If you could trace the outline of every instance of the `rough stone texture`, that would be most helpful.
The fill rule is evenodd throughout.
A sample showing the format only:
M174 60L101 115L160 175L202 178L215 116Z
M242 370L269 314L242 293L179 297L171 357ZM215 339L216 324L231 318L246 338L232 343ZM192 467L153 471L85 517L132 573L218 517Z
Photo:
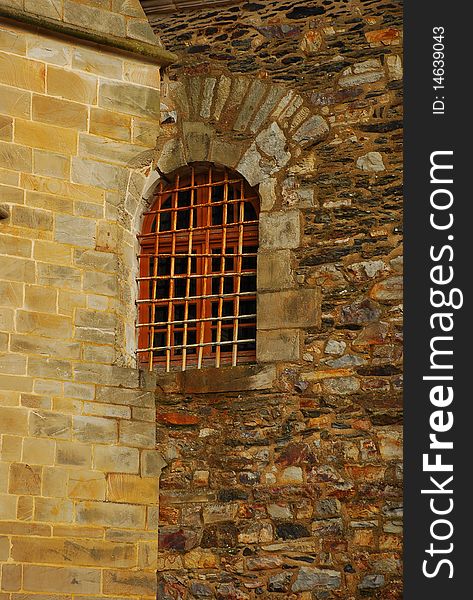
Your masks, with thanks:
M403 503L401 474L402 260L401 168L402 164L402 17L400 5L381 0L369 3L270 1L149 15L153 25L169 49L179 54L178 62L170 67L165 99L167 113L175 108L174 122L164 122L155 162L164 174L179 166L180 156L161 153L160 148L180 148L184 121L196 123L213 138L201 145L218 148L218 161L239 171L261 193L257 353L258 360L279 366L271 390L222 392L209 387L185 392L176 382L158 378L158 447L168 464L161 476L159 585L163 598L289 598L296 600L333 598L401 600L401 512L390 512ZM201 147L186 157L201 160L207 150Z
M149 165L139 161L155 147L156 137L139 135L139 130L159 131L159 67L76 43L0 23L0 204L8 206L9 218L0 222L0 563L2 592L69 600L72 593L99 597L110 587L118 597L156 596L156 545L147 546L147 562L141 560L146 542L155 539L159 461L150 454L155 445L154 398L138 388L139 378L130 338L134 340L133 290L135 271L133 216L125 209L127 193ZM139 1L75 2L68 0L25 0L18 9L119 35L143 37L145 23ZM141 30L132 27L133 21L141 24Z
M8 591L67 600L74 594L86 597L236 600L334 598L400 600L402 409L401 214L402 74L400 5L382 0L367 3L270 0L160 15L155 28L180 58L167 74L164 98L159 97L157 71L130 59L2 26L0 38L0 186L11 216L0 224L0 437L0 496L2 585ZM147 202L141 199L146 180L149 192L159 175L152 164L166 174L192 160L210 160L238 169L261 194L258 336L258 365L171 375L139 373L134 360L136 237ZM135 2L67 1L66 18L144 38L148 37ZM46 15L64 2L27 2Z

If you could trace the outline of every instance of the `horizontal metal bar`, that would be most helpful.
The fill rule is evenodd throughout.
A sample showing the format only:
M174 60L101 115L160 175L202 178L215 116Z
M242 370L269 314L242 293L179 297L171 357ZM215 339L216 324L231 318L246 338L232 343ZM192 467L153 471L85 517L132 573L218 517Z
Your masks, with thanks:
M237 253L233 254L221 253L178 253L163 253L159 252L158 254L144 253L138 255L139 258L150 257L154 258L159 257L168 258L199 258L203 257L224 258L229 258L236 257L234 258L245 257L256 257L259 255L255 252L251 253ZM257 240L254 241L257 243Z
M192 274L162 275L143 277L139 277L135 279L138 281L153 280L190 279L216 278L223 277L229 277L252 276L256 275L256 270L254 269L252 270L247 270L239 272L213 272L205 274ZM216 258L221 258L217 256Z
M161 208L144 212L143 215L147 215L168 213L177 212L185 210L189 211L192 209L196 209L211 208L224 205L235 204L242 202L250 202L254 200L258 200L258 196L249 196L251 197L235 198L224 200L220 200L194 204L192 205L171 207ZM166 191L162 194L169 194L195 188L180 188L180 189Z
M208 342L192 344L182 345L167 346L151 347L146 348L137 350L138 353L155 351L162 350L167 350L202 347L209 346L236 345L245 343L256 342L256 338L250 338L252 339L235 340L219 342Z
M187 234L191 231L194 233L199 231L203 231L221 229L229 229L241 226L257 225L259 221L257 220L253 220L249 221L239 221L231 223L225 225L221 224L201 226L192 228L192 230L186 228L164 231L156 232L152 232L145 234L137 234L138 239L154 238L162 236L172 236L180 233L183 234Z
M199 319L176 320L174 321L158 321L154 323L147 323L137 324L137 327L153 327L158 328L161 324L161 326L181 324L197 323L213 321L239 320L252 318L256 318L256 313L252 314L245 314L236 316L236 315L217 317L211 317Z
M142 299L135 301L138 303L163 303L170 302L183 301L181 302L200 299L219 298L234 298L238 296L254 296L256 299L256 291L251 291L249 292L244 292L221 294L215 294L194 296L180 297L173 298L171 297L151 299L151 298L146 299Z

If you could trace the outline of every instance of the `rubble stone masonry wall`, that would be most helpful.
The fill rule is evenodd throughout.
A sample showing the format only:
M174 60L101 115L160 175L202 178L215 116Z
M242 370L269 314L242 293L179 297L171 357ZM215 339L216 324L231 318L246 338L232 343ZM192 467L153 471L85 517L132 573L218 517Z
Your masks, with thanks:
M402 9L401 4L388 2L292 1L245 2L234 6L150 17L165 46L179 55L162 90L166 111L158 146L158 164L169 171L192 158L227 164L258 186L261 198L260 241L258 276L258 360L266 369L251 378L238 373L158 377L158 446L168 464L160 479L160 512L159 597L168 600L195 598L253 600L257 598L303 600L401 599L402 469ZM273 384L267 384L273 368Z

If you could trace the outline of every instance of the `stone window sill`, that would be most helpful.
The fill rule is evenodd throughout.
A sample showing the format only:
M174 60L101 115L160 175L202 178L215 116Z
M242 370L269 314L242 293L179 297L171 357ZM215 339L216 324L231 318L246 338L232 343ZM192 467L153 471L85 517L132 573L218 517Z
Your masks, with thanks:
M155 373L157 390L163 393L188 393L199 394L223 392L233 392L268 389L272 388L276 378L276 365L267 365L249 364L230 367L191 369L183 372Z

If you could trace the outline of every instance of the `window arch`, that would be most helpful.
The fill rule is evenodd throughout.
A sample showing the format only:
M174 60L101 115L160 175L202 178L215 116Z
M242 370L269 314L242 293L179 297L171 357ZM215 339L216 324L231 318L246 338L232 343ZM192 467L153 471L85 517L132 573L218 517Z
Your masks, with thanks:
M145 213L140 242L139 310L138 317L140 362L147 363L150 369L155 365L164 366L168 372L172 367L179 367L183 370L190 366L200 368L206 364L217 367L255 361L256 354L256 268L257 264L259 199L256 191L237 173L229 169L207 164L193 164L166 177L166 182L161 181L150 210Z

